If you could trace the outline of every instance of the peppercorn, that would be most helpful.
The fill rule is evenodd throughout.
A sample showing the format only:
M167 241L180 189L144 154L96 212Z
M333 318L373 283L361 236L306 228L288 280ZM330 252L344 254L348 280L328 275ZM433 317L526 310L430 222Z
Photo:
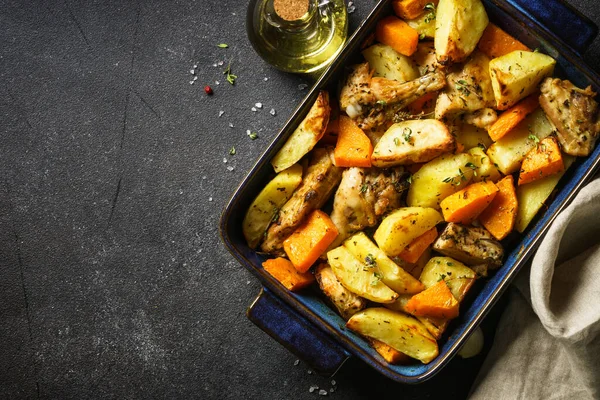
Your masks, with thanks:
M211 87L207 85L207 86L204 87L204 90L207 95L212 95L213 93L213 91Z

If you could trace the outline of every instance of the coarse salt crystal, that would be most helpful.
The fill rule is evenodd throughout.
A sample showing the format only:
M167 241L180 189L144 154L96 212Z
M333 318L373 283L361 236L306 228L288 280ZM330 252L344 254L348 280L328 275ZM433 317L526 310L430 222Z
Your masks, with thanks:
M312 375L313 371L311 369L307 369L309 370L307 371L309 375Z
M255 112L258 110L254 107L253 107L250 109L254 112Z
M192 86L194 83L193 79L192 81L189 82Z
M232 128L235 126L231 123L229 123L229 127Z
M202 178L204 181L207 177L208 176L202 176Z
M294 362L294 366L297 366L299 363L299 359L296 359Z
M214 201L213 200L212 196L211 198L210 196L208 200L210 201L208 202L210 202Z
M230 171L232 171L236 168L232 166L231 166L227 166L227 170Z
M276 115L276 113L275 109L272 108L270 111L270 114L274 116Z
M189 72L192 74L195 74L195 70L193 69L192 68Z
M217 63L215 63L214 62L213 67L217 67Z
M217 64L220 66L222 66L224 63L224 61L219 61Z
M307 88L308 86L307 84L301 83L303 84L299 84L298 87L299 90L303 90Z
M262 103L258 102L256 104L255 102L255 107L259 109L261 109L263 107Z
M215 81L215 84L218 85L221 83L219 81Z
M309 391L310 393L314 392L314 391L319 389L319 387L315 385L311 385L313 386L310 386Z
M220 110L218 116L221 117L225 112L221 110L221 112Z
M270 78L266 77L265 76L264 81L268 81L268 79Z
M198 67L197 64L194 64L193 67L195 69Z
M327 396L328 394L328 392L326 390L322 389L320 390L319 390L318 394L321 396Z
M194 76L193 81L199 80L198 79L198 77L196 76Z
M251 133L252 132L248 129L246 132L247 135L250 135Z
M223 158L223 163L227 163L228 162L227 158Z
M331 380L331 385L335 386L336 385L336 381L335 380Z

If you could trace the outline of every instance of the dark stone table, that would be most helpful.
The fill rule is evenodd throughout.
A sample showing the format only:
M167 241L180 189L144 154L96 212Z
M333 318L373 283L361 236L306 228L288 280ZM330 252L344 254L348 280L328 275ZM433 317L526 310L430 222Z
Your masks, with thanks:
M254 54L245 35L246 1L221 0L185 1L15 1L1 1L0 26L0 140L0 398L101 398L306 399L320 397L310 387L332 388L331 380L310 373L307 366L247 320L244 311L260 290L258 282L229 255L218 237L218 218L230 195L306 93L299 85L310 81L273 70ZM418 387L401 386L382 377L357 360L350 360L335 377L336 398L431 398L442 392L449 398L464 398L481 362L482 356L469 360L455 359L438 377ZM350 18L352 31L375 3L371 0L361 0ZM570 1L598 23L600 13L593 0ZM597 39L586 58L598 69L600 46ZM228 64L238 78L234 86L227 83L223 73ZM202 87L210 83L215 95L206 96ZM495 316L486 321L485 329L491 333ZM257 141L249 139L247 130L259 133Z

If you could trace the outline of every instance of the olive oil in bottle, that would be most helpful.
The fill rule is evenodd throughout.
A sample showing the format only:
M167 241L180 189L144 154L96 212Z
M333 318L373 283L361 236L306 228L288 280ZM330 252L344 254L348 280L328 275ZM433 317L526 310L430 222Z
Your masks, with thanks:
M343 0L251 0L248 10L247 21L247 29L250 41L257 52L263 59L275 67L286 72L303 73L312 73L317 72L327 66L340 51L347 37L347 11Z

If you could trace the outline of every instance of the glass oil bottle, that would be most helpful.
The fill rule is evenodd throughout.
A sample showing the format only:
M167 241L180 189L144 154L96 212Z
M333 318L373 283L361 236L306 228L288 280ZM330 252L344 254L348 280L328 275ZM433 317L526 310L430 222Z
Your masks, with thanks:
M313 73L318 72L328 65L341 50L347 36L347 13L344 0L251 0L248 10L247 19L247 30L249 38L254 48L263 59L275 67L286 72L301 73Z

